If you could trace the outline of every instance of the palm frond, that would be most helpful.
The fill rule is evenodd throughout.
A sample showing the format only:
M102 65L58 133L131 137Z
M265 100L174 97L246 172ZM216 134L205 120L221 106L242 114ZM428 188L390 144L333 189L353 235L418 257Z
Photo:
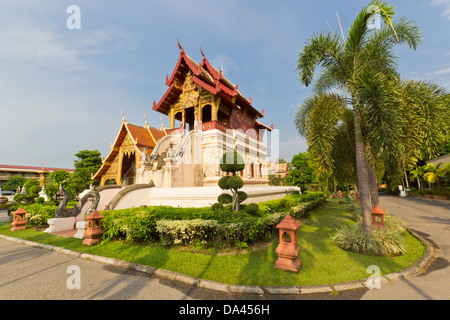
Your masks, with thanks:
M314 76L315 69L319 66L323 67L325 69L331 68L333 66L338 66L344 75L346 72L342 55L341 47L338 36L328 33L326 34L318 34L313 36L305 45L299 55L296 69L298 73L298 79L303 85L308 86L310 85Z
M331 170L333 166L332 151L334 140L337 133L337 126L343 115L346 107L346 103L344 98L334 93L320 93L306 99L297 112L295 119L295 125L300 134L306 138L309 146L309 151L314 160L319 164L319 169L326 170Z

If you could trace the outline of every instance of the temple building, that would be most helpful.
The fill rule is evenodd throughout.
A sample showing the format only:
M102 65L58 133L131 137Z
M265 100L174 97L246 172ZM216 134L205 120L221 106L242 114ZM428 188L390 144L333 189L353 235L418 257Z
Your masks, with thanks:
M95 175L93 180L100 180L100 185L111 184L125 184L130 185L136 183L136 172L141 161L141 156L144 151L149 155L160 138L167 134L164 131L151 127L145 121L145 127L143 127L128 123L123 116L122 124L114 143L111 144L111 150L107 157L103 159L103 163L101 167Z
M213 67L201 51L203 59L199 64L188 56L179 43L180 56L170 77L166 76L167 90L159 102L153 101L153 110L168 117L170 127L166 129L162 124L160 129L149 126L146 120L144 126L130 124L123 118L121 127L109 154L104 160L102 166L94 176L94 180L100 180L100 185L111 184L123 185L142 184L151 184L157 187L175 187L214 186L225 173L220 170L220 162L225 151L236 150L243 156L246 164L245 169L240 174L246 185L267 185L267 147L265 143L265 132L273 130L273 126L267 127L258 120L263 117L263 111L259 111L253 106L251 97L246 98L237 87L224 76L222 71Z

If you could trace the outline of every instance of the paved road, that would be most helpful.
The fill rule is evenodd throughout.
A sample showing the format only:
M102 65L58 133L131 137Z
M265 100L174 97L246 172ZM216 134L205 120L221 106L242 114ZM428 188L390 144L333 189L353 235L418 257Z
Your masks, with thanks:
M366 292L360 299L421 299L450 299L450 205L442 203L411 198L402 198L395 196L382 196L380 199L380 206L384 211L398 216L406 222L409 228L415 231L427 240L432 243L435 249L436 255L435 259L426 272L415 277L398 282L393 285L382 287L382 290L371 290Z
M407 222L408 226L430 241L438 249L436 259L426 272L416 277L398 282L392 285L382 286L381 290L361 290L349 292L342 292L337 295L321 294L301 296L278 296L266 297L228 295L146 275L142 273L112 267L96 262L73 257L0 239L0 299L96 299L103 300L118 299L122 300L139 299L185 300L198 299L204 300L257 299L299 300L304 299L322 300L396 299L450 299L450 206L396 197L382 196L381 206L385 211L399 216Z

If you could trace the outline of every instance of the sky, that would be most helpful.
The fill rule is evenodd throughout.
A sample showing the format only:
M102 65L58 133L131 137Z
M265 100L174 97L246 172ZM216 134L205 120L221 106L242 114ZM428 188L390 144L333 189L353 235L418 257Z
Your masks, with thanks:
M262 0L217 1L207 0L122 1L108 0L58 0L0 0L0 164L73 168L74 154L83 149L98 150L106 157L122 123L121 110L128 122L143 126L145 116L149 124L159 128L161 117L165 127L169 127L168 118L152 109L154 99L157 103L166 91L165 76L171 74L180 55L177 38L185 51L195 60L201 62L201 47L208 60L217 68L222 68L225 76L239 87L244 96L252 98L252 106L265 113L260 122L279 130L280 142L279 157L290 161L295 154L307 151L306 141L295 130L294 116L302 102L312 94L311 88L300 85L295 68L299 52L313 34L324 31L340 32L338 15L345 35L358 12L369 1L353 0L276 1ZM450 0L390 0L396 8L396 16L413 20L422 32L424 41L415 52L406 47L396 47L400 73L405 78L435 81L450 90ZM72 4L79 8L79 20L73 20L75 11L69 10ZM79 22L78 28L68 28L74 26L72 22Z

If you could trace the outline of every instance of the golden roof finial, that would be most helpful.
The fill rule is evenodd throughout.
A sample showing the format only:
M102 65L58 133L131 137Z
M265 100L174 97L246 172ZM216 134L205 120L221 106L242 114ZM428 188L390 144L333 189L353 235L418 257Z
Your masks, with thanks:
M145 127L148 128L149 127L146 117L145 113L144 115L144 122L145 120L144 124L145 122Z

